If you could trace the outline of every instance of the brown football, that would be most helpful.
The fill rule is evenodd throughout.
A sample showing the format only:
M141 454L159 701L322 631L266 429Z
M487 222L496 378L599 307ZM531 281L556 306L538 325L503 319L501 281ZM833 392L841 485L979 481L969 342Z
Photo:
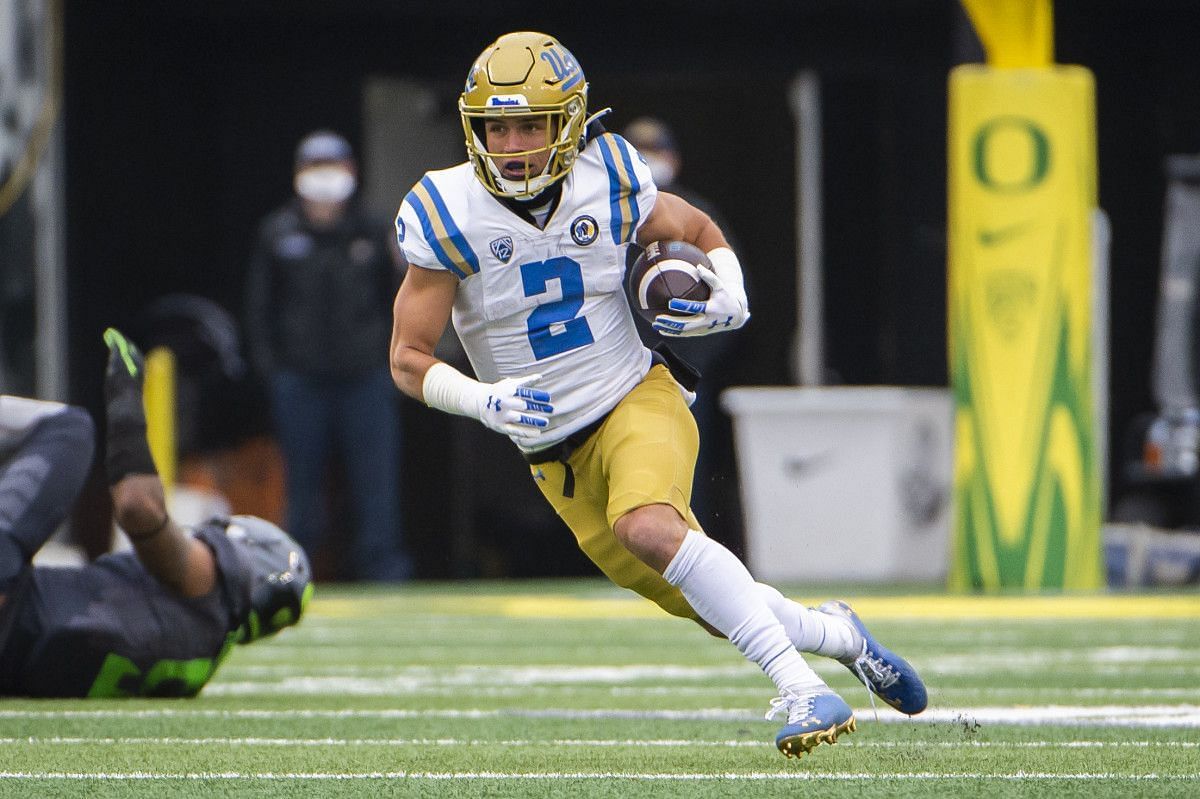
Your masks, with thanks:
M711 269L711 263L703 250L687 242L679 241L659 241L647 246L628 268L626 287L631 307L650 322L660 313L674 313L667 308L671 298L701 301L708 299L711 289L699 276L698 269Z

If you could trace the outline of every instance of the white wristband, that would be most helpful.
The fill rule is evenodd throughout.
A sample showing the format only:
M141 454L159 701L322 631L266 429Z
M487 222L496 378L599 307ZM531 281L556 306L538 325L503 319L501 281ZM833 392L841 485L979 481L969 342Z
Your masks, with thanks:
M728 247L718 247L708 252L707 256L712 264L714 271L728 290L745 305L746 299L743 274L737 255Z
M475 399L481 384L444 362L437 362L427 370L422 383L422 396L427 406L451 413L478 418Z

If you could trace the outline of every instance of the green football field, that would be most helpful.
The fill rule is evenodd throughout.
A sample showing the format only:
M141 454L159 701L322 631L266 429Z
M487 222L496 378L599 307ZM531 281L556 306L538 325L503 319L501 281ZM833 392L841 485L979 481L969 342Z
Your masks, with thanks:
M303 624L269 641L236 650L197 700L0 701L0 796L216 796L643 797L1200 796L1200 593L1071 597L956 597L875 589L788 593L811 604L835 595L850 600L880 640L909 657L930 688L930 710L910 720L881 704L877 721L865 691L841 665L811 657L817 671L857 709L858 731L799 760L786 760L772 745L777 725L762 718L774 693L768 680L726 643L598 580L541 582L422 584L396 589L321 586Z

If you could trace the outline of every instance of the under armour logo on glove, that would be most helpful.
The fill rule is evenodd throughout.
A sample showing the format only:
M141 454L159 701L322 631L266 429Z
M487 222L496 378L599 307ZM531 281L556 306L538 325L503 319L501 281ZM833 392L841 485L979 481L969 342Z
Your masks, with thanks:
M541 379L541 374L536 374L502 379L494 383L485 383L469 378L444 362L436 362L428 368L422 382L422 395L428 406L478 419L488 428L507 435L520 445L533 448L541 434L550 427L550 415L554 413L550 392L527 386Z
M661 334L669 336L686 337L706 335L718 329L739 329L748 319L750 315L743 296L728 290L723 282L712 270L698 269L699 276L710 286L709 300L701 301L673 298L668 303L668 309L671 313L657 315L651 327Z
M525 385L541 378L536 374L518 378L507 378L492 384L481 384L488 392L479 414L481 421L490 428L525 443L532 443L550 424L549 416L554 412L550 392L529 387Z

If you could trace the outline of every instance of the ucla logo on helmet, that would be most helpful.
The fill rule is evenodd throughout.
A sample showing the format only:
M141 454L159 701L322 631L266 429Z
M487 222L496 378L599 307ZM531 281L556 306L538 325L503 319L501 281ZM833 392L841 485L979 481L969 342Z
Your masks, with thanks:
M578 217L571 223L571 235L576 244L583 246L589 245L595 241L599 232L599 227L597 222L592 216L584 214Z
M490 249L497 259L503 263L507 264L512 257L514 250L513 242L510 236L503 236L490 242Z
M540 57L549 64L557 81L567 81L562 87L565 91L574 86L582 77L579 66L573 55L560 45L541 52Z

